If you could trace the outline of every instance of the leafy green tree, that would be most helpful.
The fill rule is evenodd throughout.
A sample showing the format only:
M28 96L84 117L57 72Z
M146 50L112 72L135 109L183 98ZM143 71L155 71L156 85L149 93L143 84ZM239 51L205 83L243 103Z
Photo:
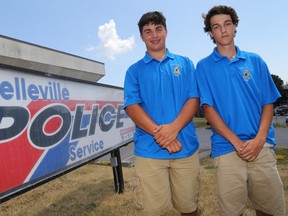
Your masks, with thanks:
M285 95L284 90L284 81L277 75L271 74L273 80L279 92L280 92L281 96L283 96ZM284 98L283 97L279 99L278 99L274 105L277 106L282 104L284 100Z

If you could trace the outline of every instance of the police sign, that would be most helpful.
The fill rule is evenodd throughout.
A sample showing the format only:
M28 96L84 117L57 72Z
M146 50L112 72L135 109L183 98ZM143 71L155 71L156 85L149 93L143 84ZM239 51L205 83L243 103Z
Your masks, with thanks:
M18 71L14 69L2 68L0 80L0 198L8 195L20 189L59 173L92 159L100 156L119 145L132 139L135 128L133 123L123 109L123 89L105 85L81 83L67 80L59 79Z

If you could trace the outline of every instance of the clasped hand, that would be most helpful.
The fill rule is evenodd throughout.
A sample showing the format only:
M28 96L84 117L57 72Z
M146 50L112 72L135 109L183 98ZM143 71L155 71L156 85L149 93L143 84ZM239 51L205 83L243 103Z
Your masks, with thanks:
M250 162L255 160L259 154L264 144L264 143L260 141L255 139L252 139L245 142L243 142L240 146L239 144L237 148L236 146L236 150L239 157L243 160L248 161Z
M177 140L177 136L179 132L180 131L175 130L171 124L165 124L163 125L157 126L154 131L154 138L157 143L163 148L167 149L170 154L178 152L182 149L182 144Z

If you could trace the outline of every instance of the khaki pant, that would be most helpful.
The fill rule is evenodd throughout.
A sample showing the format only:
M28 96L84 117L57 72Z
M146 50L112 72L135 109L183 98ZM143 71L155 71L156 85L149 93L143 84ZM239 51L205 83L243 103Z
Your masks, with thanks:
M271 215L285 215L285 200L283 186L276 165L275 152L269 147L263 147L263 148L254 162L247 162L238 157L236 153L234 152L221 156L215 158L214 161L216 169L217 192L218 198L218 213L222 216L240 216L246 205L247 199L249 198L255 209Z
M163 160L158 160L139 157L135 157L135 169L136 173L134 193L134 202L137 210L137 215L154 216L163 215L171 210L173 207L183 213L188 213L197 210L198 199L199 169L200 171L198 151L191 156L183 159Z

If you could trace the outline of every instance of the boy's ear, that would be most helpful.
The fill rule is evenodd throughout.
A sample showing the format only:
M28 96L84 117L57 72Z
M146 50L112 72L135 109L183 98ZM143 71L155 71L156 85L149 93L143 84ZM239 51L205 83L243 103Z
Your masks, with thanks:
M214 37L211 31L209 31L209 34L213 39Z

